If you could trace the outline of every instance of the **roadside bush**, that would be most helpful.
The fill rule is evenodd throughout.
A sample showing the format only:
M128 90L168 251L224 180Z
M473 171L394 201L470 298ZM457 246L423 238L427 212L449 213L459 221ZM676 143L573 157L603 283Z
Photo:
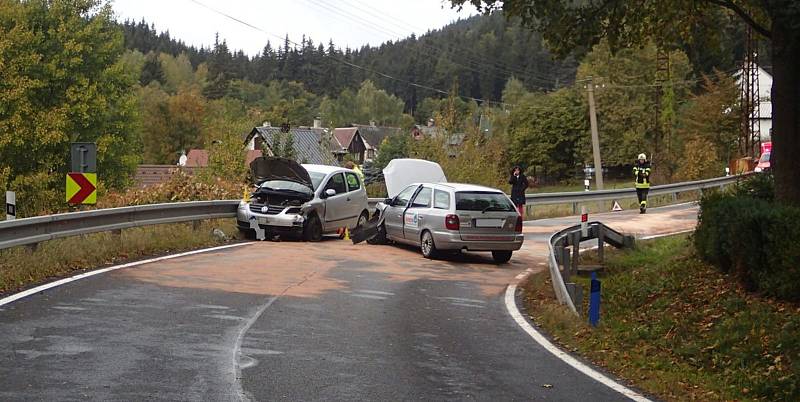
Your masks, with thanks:
M800 247L800 208L776 204L773 200L773 188L771 179L760 176L736 186L730 193L714 193L702 198L699 222L694 238L694 243L699 255L722 270L735 276L748 290L761 292L766 295L789 301L800 301Z
M120 193L110 193L98 200L97 208L108 208L126 206L174 202L237 199L243 196L244 190L247 186L241 182L225 180L219 178L203 180L182 172L177 172L167 182L143 188L136 188Z
M744 196L769 201L774 201L774 196L775 190L774 179L771 173L766 173L753 176L736 184L733 188L733 195L738 196Z

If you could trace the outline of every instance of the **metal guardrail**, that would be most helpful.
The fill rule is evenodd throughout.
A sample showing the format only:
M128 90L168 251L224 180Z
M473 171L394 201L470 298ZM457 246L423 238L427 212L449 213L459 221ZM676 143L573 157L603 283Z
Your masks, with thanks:
M239 200L222 200L218 201L204 201L156 204L84 211L20 219L0 222L0 249L24 245L31 245L44 241L78 235L158 224L195 221L207 219L235 217Z
M585 202L608 201L636 197L636 189L632 187L631 188L604 190L585 191L550 193L530 193L526 194L526 200L528 204L538 205L559 204L574 204ZM735 183L741 179L754 174L752 172L739 175L735 175L711 179L655 186L650 189L649 196L669 194L674 194L691 191L701 191L708 189L721 187ZM384 200L384 198L370 198L369 202L371 209L379 202Z
M0 222L0 249L17 246L34 244L44 241L78 235L158 224L194 221L206 219L235 217L239 200L220 200L158 204L95 210L27 218ZM527 194L526 199L533 204L577 203L635 197L635 189L625 189L581 192ZM693 182L656 186L651 189L650 194L655 195L691 191L724 186L735 182L745 175L739 175ZM372 210L384 198L369 198L369 206Z
M527 205L531 206L553 204L573 204L573 211L577 214L577 204L580 203L617 200L627 198L636 198L636 189L632 187L621 189L553 193L544 193L526 194ZM655 186L651 187L649 192L649 196L654 196L668 194L672 194L675 200L678 193L716 188L732 184L754 173L751 172L743 174L711 179Z
M598 250L602 261L603 248L606 243L618 248L633 247L634 238L618 232L606 226L600 222L596 221L587 223L587 236L582 236L582 224L571 226L553 234L548 241L548 262L551 279L556 297L559 302L568 306L573 312L577 314L576 304L580 304L580 294L575 284L566 282L570 275L577 274L579 252L581 242L594 239L598 239ZM566 250L570 245L573 250ZM569 258L571 253L573 257Z

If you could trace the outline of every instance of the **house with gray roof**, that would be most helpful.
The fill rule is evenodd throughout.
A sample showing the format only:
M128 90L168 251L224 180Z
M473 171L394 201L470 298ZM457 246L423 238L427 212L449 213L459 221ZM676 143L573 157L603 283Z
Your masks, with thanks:
M326 129L303 127L291 128L288 133L283 133L280 127L263 126L254 128L244 139L244 144L250 149L263 150L266 155L275 156L274 148L277 142L286 141L286 137L291 134L295 159L300 163L331 165L338 166L339 164L332 151L334 148L331 144L331 138Z

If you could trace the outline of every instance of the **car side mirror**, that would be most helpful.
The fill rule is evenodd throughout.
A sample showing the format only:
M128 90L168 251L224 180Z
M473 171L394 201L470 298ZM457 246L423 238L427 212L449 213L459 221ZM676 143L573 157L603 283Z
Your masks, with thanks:
M385 205L391 205L391 204L393 200L393 198L387 198L383 201Z
M328 198L329 197L336 195L336 191L333 189L329 189L325 190L325 194Z

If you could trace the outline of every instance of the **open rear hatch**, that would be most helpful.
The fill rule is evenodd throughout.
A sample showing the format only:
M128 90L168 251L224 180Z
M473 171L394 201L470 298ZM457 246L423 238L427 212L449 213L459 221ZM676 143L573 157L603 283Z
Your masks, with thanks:
M395 196L407 186L414 183L444 183L448 181L439 163L424 160L403 158L405 159L393 159L383 170L388 195L390 199Z

